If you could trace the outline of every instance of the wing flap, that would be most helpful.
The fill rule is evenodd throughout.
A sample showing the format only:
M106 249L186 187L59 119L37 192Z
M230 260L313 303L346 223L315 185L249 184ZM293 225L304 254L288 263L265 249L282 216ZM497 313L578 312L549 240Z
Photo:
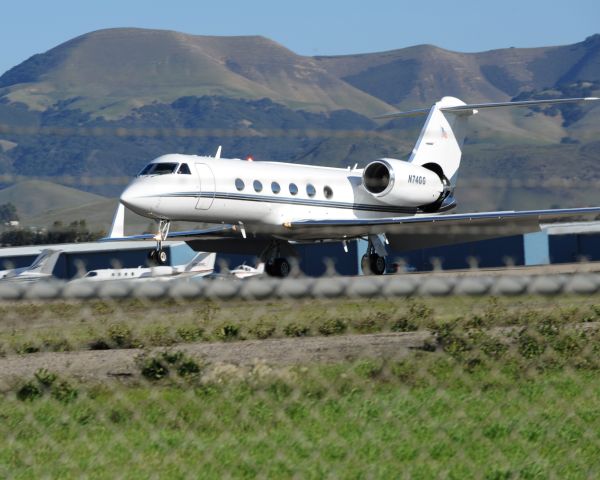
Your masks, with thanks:
M325 239L336 240L355 238L371 234L386 234L394 248L404 249L443 245L526 233L540 230L540 223L551 223L561 221L586 220L600 215L600 207L566 209L492 212L440 215L419 215L411 217L400 217L375 219L330 220L292 222L287 224L290 238L305 240Z

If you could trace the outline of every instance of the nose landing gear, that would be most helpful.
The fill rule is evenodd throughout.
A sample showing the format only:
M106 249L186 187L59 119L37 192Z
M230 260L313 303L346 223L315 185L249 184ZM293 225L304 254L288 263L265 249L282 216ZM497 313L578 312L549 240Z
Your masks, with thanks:
M170 227L170 220L158 220L157 234L153 237L156 241L156 248L150 251L148 255L149 260L153 263L157 264L162 265L166 264L168 260L168 256L166 251L162 247L162 243L167 239Z

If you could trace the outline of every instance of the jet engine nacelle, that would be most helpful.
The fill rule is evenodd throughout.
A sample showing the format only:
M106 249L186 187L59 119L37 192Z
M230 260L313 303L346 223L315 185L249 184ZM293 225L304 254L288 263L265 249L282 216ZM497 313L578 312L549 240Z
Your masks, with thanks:
M434 204L443 198L445 191L445 183L438 173L430 169L400 160L383 158L370 163L363 169L362 180L364 188L377 199L387 204L414 207L421 207Z

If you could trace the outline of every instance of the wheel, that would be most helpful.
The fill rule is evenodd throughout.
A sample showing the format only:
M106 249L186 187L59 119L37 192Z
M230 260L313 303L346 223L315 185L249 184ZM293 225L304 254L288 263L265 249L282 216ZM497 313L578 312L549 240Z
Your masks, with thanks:
M149 264L152 265L153 265L157 263L157 251L154 249L149 252L147 258L148 256Z
M371 273L370 263L370 259L368 254L364 254L362 257L361 262L361 269L364 275L367 275Z
M265 272L270 276L279 277L283 278L288 276L290 272L290 266L288 261L284 258L277 258L267 262L265 266Z
M290 272L290 266L288 261L284 258L279 258L275 260L274 265L274 269L276 273L276 276L283 278L288 276Z
M157 253L157 259L159 264L163 265L167 263L168 258L167 253L166 251L161 249Z
M385 257L375 254L371 254L369 260L369 264L370 270L373 274L377 275L381 275L385 273L386 268L386 264Z

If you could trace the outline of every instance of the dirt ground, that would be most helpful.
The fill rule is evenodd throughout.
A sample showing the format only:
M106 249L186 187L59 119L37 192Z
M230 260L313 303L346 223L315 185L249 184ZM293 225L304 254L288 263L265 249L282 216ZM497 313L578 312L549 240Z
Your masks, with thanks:
M305 363L320 362L330 362L363 358L394 357L401 357L413 349L421 347L433 338L428 331L407 333L388 333L334 336L326 336L208 343L202 342L170 347L171 350L180 350L209 364L230 364L242 366L250 366L260 362L274 366L287 366ZM59 353L50 352L7 356L0 358L0 389L7 389L16 381L31 377L38 369L43 368L59 374L81 379L100 381L118 378L136 378L140 373L135 364L135 358L144 352L140 349L111 349L113 350L78 351ZM149 351L162 351L166 348L157 348Z

